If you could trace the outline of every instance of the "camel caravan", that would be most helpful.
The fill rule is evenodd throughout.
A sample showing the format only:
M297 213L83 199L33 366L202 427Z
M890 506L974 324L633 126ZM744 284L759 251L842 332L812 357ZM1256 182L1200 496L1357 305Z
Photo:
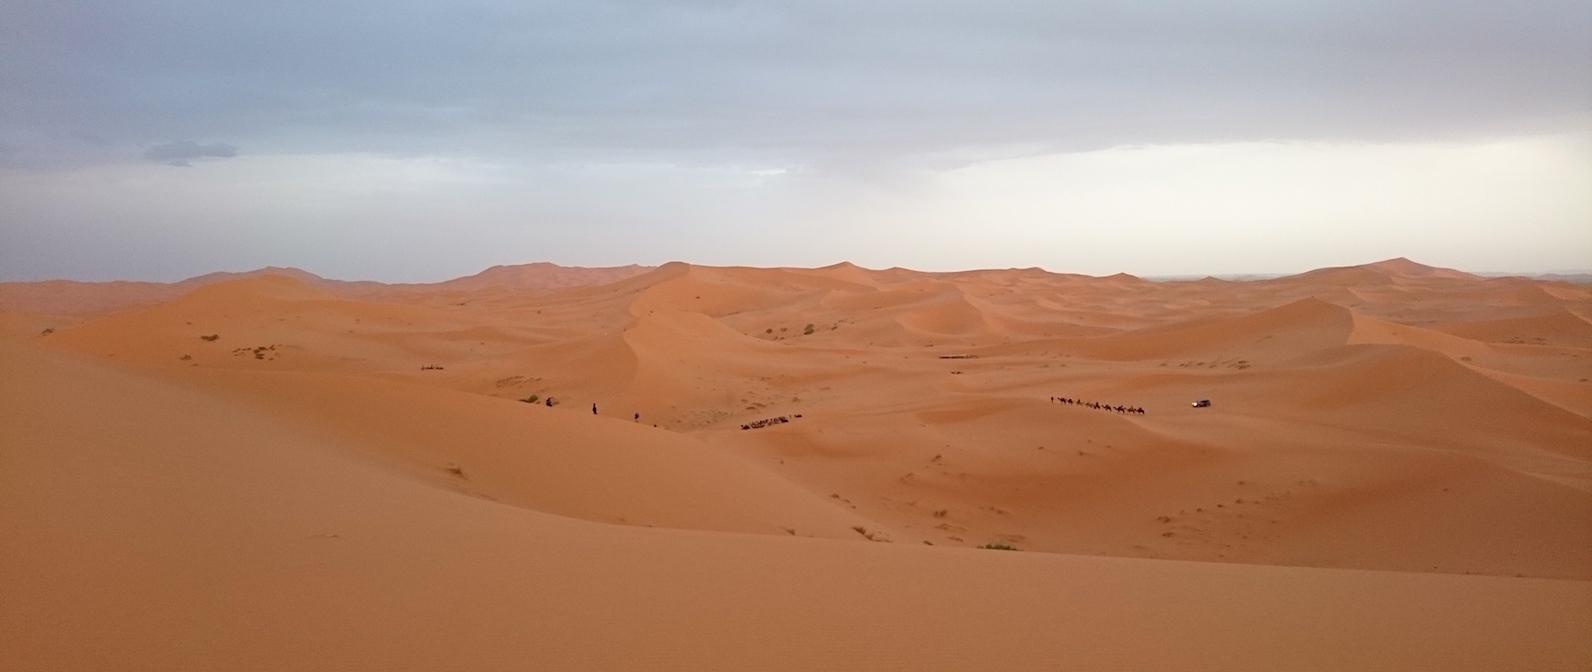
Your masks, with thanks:
M792 416L786 416L782 415L741 424L740 427L743 431L763 428L775 425L787 423L791 422ZM795 414L793 418L801 418L802 414Z
M1121 414L1146 415L1145 409L1141 407L1132 407L1119 405L1103 404L1099 402L1092 402L1063 397L1050 397L1051 403L1081 406L1097 410L1103 410Z

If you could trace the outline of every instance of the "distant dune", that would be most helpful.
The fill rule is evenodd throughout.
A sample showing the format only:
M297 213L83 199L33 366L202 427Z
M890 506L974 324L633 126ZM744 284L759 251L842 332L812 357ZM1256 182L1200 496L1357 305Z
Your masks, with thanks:
M1388 669L1592 669L1592 288L1560 281L1484 277L1397 259L1269 279L1154 281L1013 269L934 273L839 264L820 268L499 266L443 283L338 282L286 267L204 275L177 283L0 283L0 654L11 669Z
M485 289L506 290L549 290L609 283L646 272L650 267L633 265L618 267L566 267L543 262L529 264L493 267L474 275L431 284L387 284L369 281L330 280L298 268L268 267L245 272L214 272L171 283L141 282L112 282L94 283L63 280L0 283L0 312L64 315L90 315L150 305L166 301L205 285L270 275L289 277L340 295L369 297L409 293L413 291L457 290L466 292Z

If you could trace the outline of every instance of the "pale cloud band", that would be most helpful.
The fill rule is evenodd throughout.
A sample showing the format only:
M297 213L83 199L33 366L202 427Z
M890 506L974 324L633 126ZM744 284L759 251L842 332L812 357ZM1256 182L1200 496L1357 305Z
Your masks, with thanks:
M838 259L939 268L996 265L1145 273L1269 271L1402 255L1486 270L1586 267L1587 193L1592 86L1585 76L1592 10L1585 2L1207 3L1146 8L1099 2L895 3L517 3L62 3L25 0L0 6L0 240L6 276L164 277L267 263L302 265L332 275L428 280L496 263L545 258L569 262L827 263ZM93 239L165 251L156 263L71 246ZM400 258L407 243L427 249L426 261Z
M203 144L188 140L155 145L147 149L143 155L145 159L180 167L192 167L191 161L206 158L231 158L237 156L237 148L224 143Z

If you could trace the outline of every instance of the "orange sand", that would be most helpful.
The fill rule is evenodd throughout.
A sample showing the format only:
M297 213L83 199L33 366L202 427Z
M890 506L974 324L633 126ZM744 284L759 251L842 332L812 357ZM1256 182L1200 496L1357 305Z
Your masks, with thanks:
M507 266L432 286L330 281L291 268L206 276L179 283L29 283L0 285L0 650L5 669L683 669L1588 669L1592 661L1592 287L1566 283L1483 278L1400 259L1270 280L1162 282L1013 270L931 273L839 265L816 269ZM1052 395L1146 408L1142 417L1050 403ZM740 424L776 415L793 421L745 432Z

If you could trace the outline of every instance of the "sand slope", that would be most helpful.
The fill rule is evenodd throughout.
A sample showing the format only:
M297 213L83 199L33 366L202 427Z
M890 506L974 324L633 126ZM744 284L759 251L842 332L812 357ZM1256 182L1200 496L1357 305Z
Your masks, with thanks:
M495 669L505 667L692 669L965 669L993 664L1008 669L1054 669L1055 665L1171 669L1411 669L1576 669L1592 658L1586 638L1592 590L1581 582L1257 567L957 550L647 529L580 522L493 502L374 464L341 441L291 429L279 417L243 408L207 393L5 345L4 471L0 523L9 541L0 562L7 600L0 614L0 645L13 669Z

